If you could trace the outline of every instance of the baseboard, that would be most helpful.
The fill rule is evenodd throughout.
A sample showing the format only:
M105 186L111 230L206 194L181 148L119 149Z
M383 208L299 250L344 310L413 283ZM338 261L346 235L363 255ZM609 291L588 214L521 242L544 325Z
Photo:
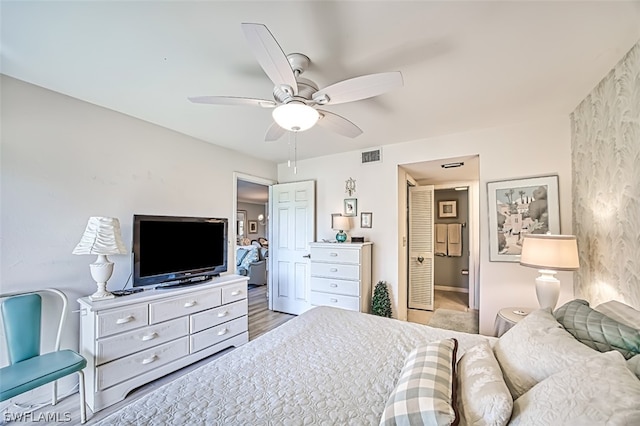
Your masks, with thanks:
M435 285L434 288L435 290L446 291L459 292L468 294L469 292L468 288L464 288L447 286L439 285Z

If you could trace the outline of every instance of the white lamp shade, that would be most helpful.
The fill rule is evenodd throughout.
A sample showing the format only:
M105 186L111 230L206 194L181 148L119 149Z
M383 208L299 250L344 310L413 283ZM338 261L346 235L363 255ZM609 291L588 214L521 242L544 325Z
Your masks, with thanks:
M558 271L576 271L579 267L579 262L576 237L572 235L528 234L524 236L520 261L521 265L539 269L544 269Z
M315 125L319 118L319 114L317 110L301 102L295 101L290 102L279 106L273 110L272 115L276 123L281 127L288 131L303 131L307 130Z
M351 222L349 217L343 216L339 216L335 218L334 217L333 225L333 229L335 230L346 231L351 229Z
M103 217L90 217L83 235L80 241L75 248L72 253L78 255L86 255L90 254L101 255L126 254L127 251L122 240L119 221L117 218Z

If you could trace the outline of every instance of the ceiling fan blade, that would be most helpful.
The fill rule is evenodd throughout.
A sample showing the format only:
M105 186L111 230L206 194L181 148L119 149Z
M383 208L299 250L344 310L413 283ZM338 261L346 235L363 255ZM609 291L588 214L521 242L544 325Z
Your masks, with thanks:
M279 139L285 134L286 130L280 126L275 122L273 123L272 123L270 127L269 127L265 136L265 141L270 142L275 141Z
M265 108L272 108L276 106L276 102L269 100L241 97L219 96L200 96L198 97L188 97L189 100L194 103L207 104L222 105L245 106L259 106Z
M312 95L313 100L322 105L327 104L333 105L343 103L364 99L376 96L403 85L403 78L401 72L395 71L361 76L339 82L320 90Z
M347 137L354 138L362 134L363 132L358 126L341 116L324 110L318 110L321 116L318 122L319 125L334 132Z
M298 89L295 75L285 54L271 33L265 25L254 23L241 23L242 29L248 41L249 45L257 60L267 75L273 82L277 86L285 85L291 87L293 94L297 94Z

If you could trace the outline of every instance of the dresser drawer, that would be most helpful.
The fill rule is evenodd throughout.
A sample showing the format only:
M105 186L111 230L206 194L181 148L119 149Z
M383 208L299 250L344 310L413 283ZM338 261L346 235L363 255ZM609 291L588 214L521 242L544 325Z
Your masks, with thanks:
M360 286L360 282L358 281L345 280L315 277L311 277L311 291L316 291L321 292L355 296L359 296Z
M358 297L341 295L333 294L311 291L310 301L313 306L331 306L356 311L360 311L360 300Z
M227 286L222 288L222 304L226 304L247 298L247 282L243 282L233 285Z
M112 336L97 341L96 354L96 364L100 365L113 360L130 354L142 350L170 341L189 334L189 322L188 317L184 317L153 325Z
M189 337L184 337L152 348L111 362L98 367L96 370L97 379L96 384L98 391L103 390L119 383L176 360L189 354Z
M148 325L148 312L147 305L133 305L125 308L101 312L97 316L97 337L99 338L130 330Z
M169 320L175 318L198 312L221 305L221 293L220 289L211 289L164 300L159 302L149 304L149 323L153 324Z
M244 316L223 324L192 335L190 343L191 353L197 352L248 330L248 321L247 316Z
M334 248L316 247L311 247L311 260L314 261L338 263L351 263L360 264L360 254L359 250L342 248L338 245Z
M312 260L311 265L311 276L333 278L338 278L356 280L360 279L360 270L359 265L340 264L320 263L316 263Z
M247 300L244 299L237 302L225 305L192 315L190 321L190 333L196 333L206 329L223 323L247 314Z

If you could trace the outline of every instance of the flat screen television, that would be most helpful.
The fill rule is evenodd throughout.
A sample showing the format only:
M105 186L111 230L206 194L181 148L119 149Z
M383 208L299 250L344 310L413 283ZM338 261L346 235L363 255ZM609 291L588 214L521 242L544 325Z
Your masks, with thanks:
M133 287L157 285L165 288L201 282L227 271L227 263L228 219L222 218L134 215L133 226Z

